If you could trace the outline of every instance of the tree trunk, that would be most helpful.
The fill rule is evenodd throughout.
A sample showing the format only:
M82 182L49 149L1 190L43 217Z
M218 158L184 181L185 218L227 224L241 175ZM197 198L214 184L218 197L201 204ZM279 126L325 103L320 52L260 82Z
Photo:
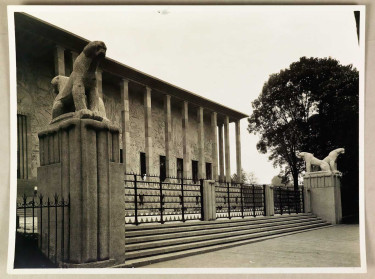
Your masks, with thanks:
M293 171L292 174L293 177L294 191L298 191L298 171Z

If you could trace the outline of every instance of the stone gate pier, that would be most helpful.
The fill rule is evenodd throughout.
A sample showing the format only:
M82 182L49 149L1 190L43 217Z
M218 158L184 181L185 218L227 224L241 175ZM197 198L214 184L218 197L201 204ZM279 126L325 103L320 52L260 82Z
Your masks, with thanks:
M321 171L315 172L308 172L304 174L305 198L305 212L310 212L333 224L337 224L341 223L342 219L341 194L341 172Z
M41 238L39 242L42 252L51 258L56 257L60 265L72 267L99 267L112 265L118 262L123 262L125 251L125 217L124 204L123 167L119 160L119 129L109 123L90 119L74 118L74 113L63 115L62 119L57 119L38 135L39 136L41 165L38 169L38 178L39 192L44 195L45 202L56 194L67 200L70 196L70 208L64 212L64 221L60 211L58 214L52 210L46 217L47 210L42 211L42 218L38 218L38 228Z

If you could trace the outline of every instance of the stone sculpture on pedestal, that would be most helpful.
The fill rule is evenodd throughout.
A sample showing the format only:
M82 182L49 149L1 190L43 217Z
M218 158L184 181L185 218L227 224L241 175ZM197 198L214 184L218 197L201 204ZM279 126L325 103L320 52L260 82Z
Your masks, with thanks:
M304 159L306 166L306 173L308 173L312 172L311 167L313 166L317 166L319 167L321 171L336 172L338 172L337 168L337 164L336 162L339 155L345 153L345 149L343 148L337 148L329 153L329 155L322 160L319 159L315 157L312 153L304 152L300 152L296 154L296 158Z
M101 60L104 59L106 52L106 45L100 41L93 41L88 44L74 62L73 66L73 70L70 77L60 76L55 77L50 83L53 85L54 91L57 95L54 101L52 111L52 123L54 122L55 118L66 113L75 112L78 118L92 118L100 121L107 118L103 101L97 90L96 71Z
M306 171L303 176L304 182L305 212L311 212L325 220L334 224L340 223L342 218L341 201L341 173L337 170L337 166L336 162L339 155L345 153L344 148L339 148L330 152L329 155L322 160L315 158L313 154L305 152L300 152L296 154L297 158L305 159L306 167ZM311 171L311 166L317 166L321 169L318 171Z
M38 216L38 229L44 240L39 243L42 251L47 257L56 259L61 266L80 267L89 267L110 266L116 263L123 263L124 259L125 246L124 242L125 222L123 176L123 166L120 162L119 139L119 129L107 119L103 102L97 91L95 72L101 60L105 57L106 47L103 42L95 41L89 43L75 61L70 77L58 76L51 81L54 91L57 95L53 104L51 123L39 134L40 167L38 169L38 190L47 198L51 198L56 194L61 197L70 197L70 210L64 214L66 222L62 225L59 215L42 222L42 215Z

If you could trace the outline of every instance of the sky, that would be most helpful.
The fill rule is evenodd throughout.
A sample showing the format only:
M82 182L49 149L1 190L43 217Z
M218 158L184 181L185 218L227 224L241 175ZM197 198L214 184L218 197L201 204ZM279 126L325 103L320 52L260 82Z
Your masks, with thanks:
M107 46L107 56L129 66L241 112L251 116L252 110L251 103L257 98L270 75L286 68L301 57L331 57L337 59L342 65L352 64L358 68L361 62L353 10L344 7L290 6L173 6L61 7L22 7L23 11L87 39L104 41ZM255 148L260 136L247 133L247 119L242 119L241 126L242 166L245 171L254 173L260 183L271 183L272 178L279 173L279 169L273 167L266 154L260 154ZM236 170L235 139L234 124L230 124L231 168L233 174Z

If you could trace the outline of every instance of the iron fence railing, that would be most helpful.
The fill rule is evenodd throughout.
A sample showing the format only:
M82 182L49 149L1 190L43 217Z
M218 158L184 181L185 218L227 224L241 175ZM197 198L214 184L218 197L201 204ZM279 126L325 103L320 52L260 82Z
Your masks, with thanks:
M188 220L202 220L203 216L203 202L202 198L203 180L196 180L184 178L168 177L163 179L158 176L152 176L148 175L144 176L137 174L127 174L125 181L125 218L126 224L133 224L137 225L141 223L163 223L167 222L180 221L184 222Z
M259 185L228 182L216 182L216 198L216 214L217 218L227 218L238 217L253 216L253 217L265 215L265 185Z
M65 239L69 239L70 225L70 194L67 199L61 198L56 194L54 195L52 199L43 197L43 195L28 197L24 194L17 203L16 224L16 230L18 238L28 239L32 242L36 242L39 248L46 247L46 256L56 264L60 259L63 262L68 260L66 255L69 255L69 243L65 243ZM53 239L53 243L51 246L51 239Z
M279 214L304 213L304 202L303 187L299 187L297 191L291 188L279 187L274 187L274 210L275 214Z

